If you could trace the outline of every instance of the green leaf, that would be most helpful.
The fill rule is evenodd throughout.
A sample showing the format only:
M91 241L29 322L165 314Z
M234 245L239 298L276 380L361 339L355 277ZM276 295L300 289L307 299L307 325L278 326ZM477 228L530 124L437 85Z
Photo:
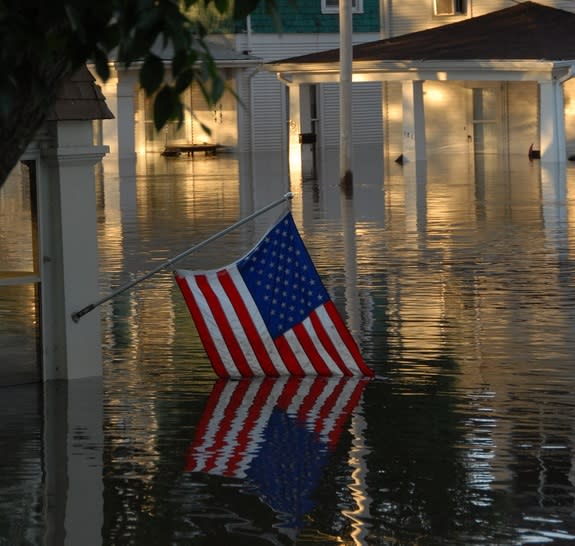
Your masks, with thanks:
M255 10L259 3L259 0L236 0L234 4L234 11L233 15L234 19L242 19L248 16L251 12Z
M222 77L217 74L213 76L212 85L212 90L211 94L213 103L217 103L221 98L225 90L225 83Z
M172 60L172 74L176 79L180 73L186 70L195 63L198 56L195 51L188 51L181 49L177 51Z
M172 87L168 85L164 85L154 99L154 125L157 131L161 130L170 119L177 117L179 107L181 108L178 95Z
M160 86L163 82L164 78L164 66L162 60L155 55L150 53L146 57L139 74L140 84L148 96L154 93Z
M207 126L207 125L200 121L200 125L203 131L209 136L212 134L211 128Z
M107 81L110 75L110 72L107 55L99 48L96 48L93 53L93 58L98 76L105 82Z
M176 93L181 93L191 85L195 79L195 71L191 69L187 69L179 74L178 75L175 86Z
M220 14L224 14L228 12L229 4L228 0L215 0L214 2L217 9Z
M66 3L65 8L66 14L70 25L77 37L81 42L86 42L87 37L86 32L84 26L84 22L82 19L82 15L78 9L74 6Z

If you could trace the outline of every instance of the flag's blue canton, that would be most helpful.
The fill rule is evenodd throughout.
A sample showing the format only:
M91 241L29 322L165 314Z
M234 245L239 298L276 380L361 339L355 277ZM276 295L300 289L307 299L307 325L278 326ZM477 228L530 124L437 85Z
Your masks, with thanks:
M271 335L274 339L305 319L313 309L329 300L329 296L316 270L290 213L288 213L262 240L249 254L238 263L238 268L266 324Z

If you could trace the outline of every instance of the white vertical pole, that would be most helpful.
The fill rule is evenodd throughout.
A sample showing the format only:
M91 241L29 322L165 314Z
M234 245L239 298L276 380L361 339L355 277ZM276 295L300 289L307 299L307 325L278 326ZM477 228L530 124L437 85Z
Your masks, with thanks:
M540 136L541 158L542 162L554 162L565 161L567 157L565 139L564 110L564 103L563 88L560 81L555 80L553 81L539 82L540 100Z
M339 0L340 51L340 183L344 189L350 191L353 183L352 164L352 67L352 34L353 30L352 23L352 0Z
M411 161L421 161L426 160L425 117L423 95L423 81L407 81L402 84L403 106L403 153L406 160Z
M98 272L98 249L94 167L107 152L107 147L93 145L92 123L88 120L49 122L48 127L53 137L42 150L41 162L42 170L39 180L41 187L43 259L42 268L42 294L43 352L44 380L61 379L75 379L102 375L102 347L100 318L96 313L83 324L75 324L70 315L75 307L87 299L95 299L99 293Z

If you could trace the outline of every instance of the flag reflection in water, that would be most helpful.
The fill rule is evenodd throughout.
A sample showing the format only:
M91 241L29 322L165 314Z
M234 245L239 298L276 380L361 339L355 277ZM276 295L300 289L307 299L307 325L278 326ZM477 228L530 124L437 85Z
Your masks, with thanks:
M360 400L367 378L283 377L233 380L220 379L214 385L188 453L186 470L243 479L256 489L261 499L275 511L281 514L282 527L301 530L304 516L314 508L313 494L321 479L323 469L336 446L352 412Z

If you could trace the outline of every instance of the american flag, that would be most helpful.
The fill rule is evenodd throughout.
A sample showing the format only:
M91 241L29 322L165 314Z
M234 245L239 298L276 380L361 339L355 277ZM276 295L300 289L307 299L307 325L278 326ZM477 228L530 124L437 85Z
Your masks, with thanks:
M355 377L292 377L270 378L259 378L232 380L220 379L215 383L197 428L194 439L187 453L186 471L204 473L243 480L255 487L260 498L274 510L282 514L287 528L301 528L304 516L314 508L313 494L321 479L330 455L334 451L351 415L361 398L367 379Z
M370 376L374 373L366 366L356 343L329 296L320 278L293 220L291 213L287 212L245 257L222 269L203 272L176 270L175 276L215 372L220 377L291 376Z

